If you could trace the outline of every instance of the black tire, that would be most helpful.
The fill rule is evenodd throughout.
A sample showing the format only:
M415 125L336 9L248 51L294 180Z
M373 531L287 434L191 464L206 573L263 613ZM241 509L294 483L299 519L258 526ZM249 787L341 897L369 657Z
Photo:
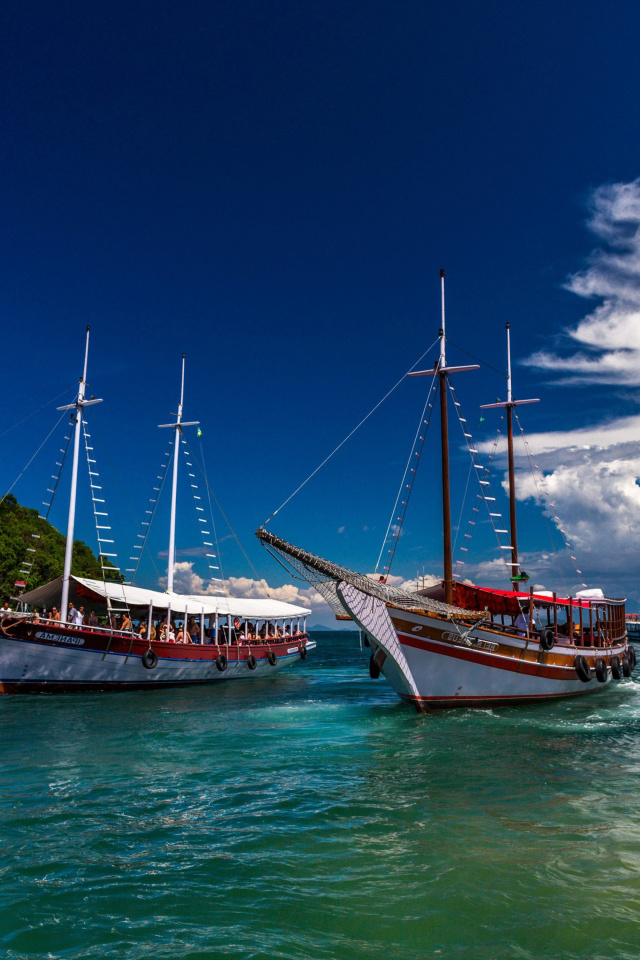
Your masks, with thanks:
M623 676L627 678L631 676L632 672L632 667L626 654L622 658L622 668Z
M612 674L612 678L616 680L620 680L622 676L622 668L620 660L617 656L612 656L610 662L611 670Z
M303 644L300 649L300 659L305 660L307 656L307 653L306 646Z
M549 652L553 647L555 643L555 634L552 628L548 627L541 632L539 642L542 649Z
M223 672L227 669L228 660L225 654L219 654L215 661L216 666L218 671Z
M277 657L273 651L269 651L267 657L268 661L271 666L275 666L277 661Z
M635 649L631 644L628 644L627 651L627 655L632 673L635 668L637 660Z
M247 667L251 670L255 670L257 665L256 659L253 654L249 654L246 660Z
M147 669L153 669L157 666L158 658L156 654L152 649L148 649L143 655L141 659L143 667Z
M369 661L369 673L371 678L375 680L379 678L381 671L380 667L372 655Z
M603 658L597 658L595 662L595 672L598 682L602 683L607 681L608 674L606 662Z
M589 682L591 679L590 669L587 661L585 657L581 655L577 655L574 660L574 667L579 678L583 682Z

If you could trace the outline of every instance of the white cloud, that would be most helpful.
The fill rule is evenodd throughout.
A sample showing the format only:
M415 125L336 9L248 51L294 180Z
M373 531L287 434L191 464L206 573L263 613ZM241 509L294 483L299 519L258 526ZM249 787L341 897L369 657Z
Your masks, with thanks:
M517 452L516 493L518 500L539 500L539 494L544 490L541 507L550 519L558 517L571 547L562 564L564 578L573 578L572 589L579 585L582 579L590 586L600 586L613 595L627 594L636 602L638 590L637 571L640 567L640 487L636 481L640 478L640 416L629 416L602 423L589 428L533 434L526 438L543 478L543 488L535 481L522 452ZM551 554L520 555L522 566L545 581L550 589L563 587L558 581L558 560ZM489 565L478 564L470 569L472 578L479 582L498 583L501 563L497 561ZM575 566L582 571L582 577L576 576L569 555L576 556ZM478 445L483 450L490 449L491 443ZM502 485L507 488L506 474ZM524 539L521 530L520 547Z
M174 588L177 593L200 595L219 595L219 588L223 588L231 596L247 598L269 598L313 608L322 607L329 612L328 606L320 594L312 587L302 589L292 584L286 584L280 587L270 587L265 579L256 580L244 577L230 577L222 583L213 583L201 577L193 568L193 562L181 561L174 564ZM160 581L161 587L166 588L167 578L163 577Z
M628 183L606 184L594 191L591 200L591 211L588 226L603 244L591 253L587 268L569 277L566 288L580 297L602 301L574 327L563 332L579 348L572 354L566 355L547 349L533 354L525 363L538 368L560 374L562 383L589 383L595 381L618 385L640 385L640 178Z

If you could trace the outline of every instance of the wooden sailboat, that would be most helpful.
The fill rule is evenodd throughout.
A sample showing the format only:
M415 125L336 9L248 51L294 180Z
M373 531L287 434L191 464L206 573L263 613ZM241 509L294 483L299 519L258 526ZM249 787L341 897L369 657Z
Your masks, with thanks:
M161 425L174 431L174 450L167 586L166 592L136 587L118 581L83 578L71 575L80 436L84 408L102 401L85 397L90 332L87 328L83 374L75 403L63 408L72 411L74 423L73 459L64 568L60 578L21 595L22 612L0 615L0 693L63 692L86 690L146 689L217 682L233 678L252 679L267 676L305 657L315 645L306 632L307 608L271 599L253 599L206 595L181 595L174 592L174 569L179 440L185 427L196 425L182 420L184 393L184 354L182 361L182 385L177 417L174 423ZM182 617L185 629L190 616L198 623L199 642L176 643L171 639L171 615ZM70 601L78 608L83 604L105 616L112 625L102 626L72 621L68 614ZM60 602L59 619L36 613L36 609L50 609ZM113 625L117 612L123 615L126 628L118 629ZM145 622L144 637L134 623ZM163 621L167 626L163 639L161 628ZM150 629L157 621L157 635Z
M486 405L506 408L510 513L510 542L500 549L507 552L512 590L501 591L454 581L452 564L447 407L448 378L452 373L477 367L447 367L444 307L444 275L441 271L442 320L439 358L432 370L419 371L409 376L438 376L441 419L444 578L441 587L412 593L396 589L325 560L282 540L263 528L256 534L265 545L285 558L293 569L307 578L342 616L346 615L364 631L371 649L370 672L374 678L382 672L402 699L414 704L419 711L458 706L482 707L546 700L589 693L612 681L630 676L636 662L635 651L627 641L624 599L605 598L601 593L573 597L522 590L528 579L518 561L512 415L515 405L537 401L514 401L511 389L510 333L507 329L508 359L507 401Z

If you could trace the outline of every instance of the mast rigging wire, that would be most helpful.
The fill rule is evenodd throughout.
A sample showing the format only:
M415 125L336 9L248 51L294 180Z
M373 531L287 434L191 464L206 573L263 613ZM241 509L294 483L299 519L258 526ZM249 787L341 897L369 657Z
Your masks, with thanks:
M76 390L75 386L65 388L62 392L23 418L12 426L0 433L0 437L2 437L26 422L38 413L58 400L72 390Z
M11 492L22 476L26 471L57 428L67 412L65 409L55 424L44 440L8 489L0 500L0 505Z
M438 342L438 337L412 365L409 369L369 412L295 490L268 518L262 525L264 527L275 517L277 513L293 499L301 489L305 486L357 431L387 399L422 360L433 348Z
M401 512L401 517L396 518L399 525L397 534L394 534L392 548L387 552L391 555L384 569L384 575L388 577L390 573L400 535L417 472L417 464L413 472L413 476L409 484L405 484L415 454L419 460L423 449L433 410L432 394L434 393L436 378L433 376L424 406L421 413L417 429L411 447L408 460L404 470L400 485L381 547L374 573L378 573L384 549L394 522L394 518L403 490L407 489L406 500L401 502L404 508ZM420 437L420 432L424 427L424 435ZM428 408L429 413L426 420L424 420Z

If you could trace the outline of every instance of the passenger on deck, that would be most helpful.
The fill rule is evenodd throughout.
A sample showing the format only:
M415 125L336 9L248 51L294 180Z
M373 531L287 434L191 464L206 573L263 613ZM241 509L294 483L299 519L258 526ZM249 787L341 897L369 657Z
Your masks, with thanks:
M95 610L91 610L88 620L88 625L93 627L98 626L99 621Z
M123 631L130 631L132 627L131 620L128 613L124 613L122 618L121 629Z
M60 615L58 609L54 606L52 609L49 620L50 619L56 621L60 621Z
M9 615L13 612L12 611L7 601L5 601L1 611L0 612L0 617Z
M189 621L187 629L191 637L191 642L198 644L200 643L200 628L198 623L193 617Z
M191 643L191 637L189 631L184 627L184 623L178 627L178 628L175 640L176 643Z

